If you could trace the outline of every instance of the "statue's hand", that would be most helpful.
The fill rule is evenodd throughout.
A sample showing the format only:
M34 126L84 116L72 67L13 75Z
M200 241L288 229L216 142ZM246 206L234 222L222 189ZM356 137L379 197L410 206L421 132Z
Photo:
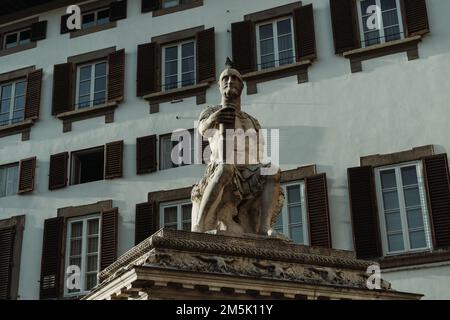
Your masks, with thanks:
M219 123L224 124L234 125L235 117L235 109L231 107L226 107L220 109L213 114L210 119L215 122Z

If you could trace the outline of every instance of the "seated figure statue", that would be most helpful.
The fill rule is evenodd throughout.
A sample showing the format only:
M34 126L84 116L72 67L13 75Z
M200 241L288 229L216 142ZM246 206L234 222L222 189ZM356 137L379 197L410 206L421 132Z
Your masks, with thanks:
M241 74L231 66L231 61L227 60L227 66L220 76L219 85L222 98L221 105L209 107L200 114L198 130L203 137L208 139L211 150L210 160L203 178L192 190L192 232L203 232L226 231L238 234L254 234L270 236L276 235L272 228L283 205L284 196L280 183L281 171L271 163L262 163L262 157L264 149L264 142L259 133L261 126L255 118L241 110L241 94L244 86ZM247 143L235 143L235 137L228 135L229 130L236 132L240 131L245 133L248 139Z

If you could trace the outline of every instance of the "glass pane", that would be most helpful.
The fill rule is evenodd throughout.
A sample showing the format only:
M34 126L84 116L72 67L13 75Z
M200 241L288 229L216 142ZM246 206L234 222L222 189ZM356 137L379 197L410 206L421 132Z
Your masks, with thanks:
M383 192L383 198L384 208L385 210L389 210L398 209L399 207L398 194L396 190L395 191L387 192Z
M2 86L2 90L1 97L2 101L4 99L10 98L12 93L12 84L10 84Z
M278 36L286 34L290 34L291 32L291 24L290 19L285 19L287 20L284 20L277 22L277 26Z
M97 282L97 274L87 274L86 277L86 290L90 290L94 287L96 286Z
M387 42L397 40L401 38L400 30L398 26L394 26L396 27L385 28L384 30L385 34L385 41Z
M165 49L165 60L168 61L173 60L177 60L178 58L178 47L176 46L172 47L169 47Z
M273 39L267 39L269 40L264 40L260 41L261 55L271 54L274 53L274 44Z
M385 12L382 13L383 21L383 26L386 27L394 26L399 24L397 11L396 10L393 10Z
M190 220L191 220L192 204L187 204L182 206L182 217L183 221Z
M189 222L185 223L183 223L183 229L181 230L187 231L191 231L191 223Z
M95 77L101 77L106 76L106 72L107 66L106 62L104 62L95 65Z
M91 66L89 65L90 66L85 66L80 68L80 81L89 80L90 80L91 76Z
M290 233L290 238L295 242L293 243L302 244L303 242L303 228L300 226L294 226L296 227L291 227L289 231Z
M281 65L290 64L294 62L293 51L291 50L289 51L281 52L279 53L280 59L279 64Z
M176 224L172 224L170 225L164 225L164 227L165 229L176 230L178 229Z
M390 9L396 8L396 0L381 0L381 10L384 11Z
M87 272L97 271L98 257L97 255L87 256L87 264L86 266Z
M99 92L94 94L94 105L97 105L105 103L106 99L106 93L104 90L103 92Z
M19 36L19 44L26 44L31 42L31 30L24 30L26 31L22 31Z
M98 252L98 237L92 237L88 238L88 253L94 253Z
M375 0L365 0L360 2L361 4L361 11L363 16L366 15L367 15L367 10L369 6L377 4Z
M94 235L99 233L99 220L97 219L91 219L93 220L88 220L88 235Z
M177 61L173 61L171 62L166 62L165 67L165 75L167 76L176 75L178 72L178 65Z
M418 188L416 187L417 188L406 189L404 190L405 202L406 207L417 206L421 205L420 196Z
M408 226L409 229L418 228L423 228L424 224L423 219L423 214L421 209L409 209L411 210L407 210Z
M6 195L8 196L17 194L18 190L18 174L19 168L16 164L16 166L9 167L7 170L6 177Z
M278 229L282 229L280 230L283 231L283 223L282 212L280 212L277 217L277 218L274 228Z
M291 186L288 186L287 188L288 200L288 204L301 202L300 191L300 185L295 185Z
M80 108L89 107L91 105L90 96L88 95L84 96L80 96L79 98L79 102L78 107Z
M402 226L401 221L400 212L395 212L391 213L386 213L385 216L386 226L387 232L400 231L402 230Z
M7 100L2 100L1 103L1 112L3 113L7 113L7 119L8 117L8 113L9 115L11 100L9 99L5 99Z
M192 71L191 73L187 73L182 75L182 86L184 86L193 85L195 80L194 79L194 74Z
M424 230L419 230L421 231L414 231L409 233L411 249L414 249L423 248L427 247L425 234Z
M163 4L164 8L166 8L173 7L178 5L178 0L164 0L164 6Z
M401 234L396 234L392 235L388 235L388 240L389 252L398 251L404 250L403 235Z
M90 94L91 82L89 79L88 81L84 81L80 83L79 90L79 95L81 96Z
M12 123L18 123L23 121L24 119L24 109L23 109L13 112L13 116Z
M81 255L82 251L82 240L80 239L76 240L71 240L70 255L71 256L77 256Z
M102 91L106 90L106 77L101 77L103 78L99 78L95 79L94 88L94 90L95 92Z
M273 54L269 55L268 55L261 57L261 68L263 69L270 68L275 66L275 58Z
M4 169L0 168L0 197L2 197L6 196L6 169ZM1 126L1 122L0 124Z
M81 257L71 257L69 260L69 265L75 266L79 266L77 267L81 268Z
M79 237L83 236L82 235L83 222L79 221L81 222L76 222L71 224L71 238Z
M268 39L269 38L273 38L273 28L272 24L266 24L268 25L263 25L259 27L260 40Z
M97 21L97 25L100 25L108 23L110 21L109 16L110 16L109 9L107 9L98 12Z
M292 49L292 39L291 35L285 35L287 36L282 36L278 38L278 48L280 52Z
M168 224L177 222L177 208L175 205L174 207L170 207L164 208L164 224Z
M374 30L376 31L373 31L365 33L364 37L365 39L365 46L369 46L377 44L381 43L380 42L380 34L379 30Z
M415 165L410 167L407 167L401 168L402 180L402 182L404 186L411 185L416 185L418 182L417 177L417 173Z
M165 78L165 89L167 90L177 88L178 83L178 80L177 76L170 76Z
M182 60L182 71L183 73L193 71L194 69L194 58L187 58Z
M392 188L396 187L396 181L395 170L394 169L390 170L383 171L380 173L381 177L381 181L382 189Z
M182 45L182 58L187 57L188 57L194 56L194 42L189 42L191 43L186 43Z
M301 207L300 205L296 205L288 208L289 216L289 223L301 223L302 221L302 216Z
M25 106L25 96L20 96L15 98L14 106L14 110L19 110L24 108Z
M8 114L0 113L0 126L8 125L9 123L9 112Z
M18 39L18 34L16 33L8 35L7 34L5 41L5 48L9 48L17 46Z
M83 15L82 20L82 27L83 29L91 27L95 25L95 13L91 13Z

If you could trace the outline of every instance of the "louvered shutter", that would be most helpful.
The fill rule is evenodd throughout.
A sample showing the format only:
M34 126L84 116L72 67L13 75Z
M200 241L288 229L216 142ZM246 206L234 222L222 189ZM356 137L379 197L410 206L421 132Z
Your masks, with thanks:
M241 21L243 22L232 23L232 48L234 67L243 74L256 70L256 52L254 44L255 42L255 35L254 26L252 21Z
M144 13L157 10L160 8L160 1L162 0L142 0L141 5L141 12Z
M315 59L317 55L316 54L316 48L315 31L314 22L313 5L312 4L303 6L293 11L294 23L295 34L296 40L296 51L297 61L305 59Z
M35 41L37 41L42 40L46 38L47 28L47 21L42 21L32 24L31 29L31 35L30 40L34 42Z
M116 21L127 18L127 0L122 0L120 1L115 1L110 4L110 21Z
M364 167L348 168L348 179L350 198L350 202L352 218L355 250L358 258L366 259L376 258L382 256L377 208L376 203L376 196L373 172L373 168L369 166Z
M407 36L422 35L428 33L430 30L427 11L426 0L403 0L403 4L405 16L407 31Z
M123 49L112 53L108 57L108 63L109 67L108 74L108 101L113 102L119 102L123 101L124 97L124 84L125 62L125 50Z
M447 155L445 154L428 157L423 159L424 165L424 173L428 196L428 205L430 213L433 230L434 245L436 249L439 248L450 247L450 186Z
M149 237L158 230L157 216L154 212L154 204L149 202L144 203L136 204L135 231L135 246L141 242Z
M4 300L11 299L11 291L12 269L14 249L15 231L15 227L6 228L0 229L0 300Z
M328 197L327 185L326 178L326 174L320 174L306 178L306 199L308 216L310 243L311 246L319 246L331 248L332 244L331 239Z
M35 119L39 118L40 105L41 97L42 83L43 71L44 70L41 69L31 72L27 75L27 83L26 98L24 115L25 119Z
M103 270L114 262L117 258L118 227L118 210L119 209L115 208L110 210L106 210L102 212L101 225L101 249L100 266L100 270Z
M137 147L136 160L137 174L144 174L154 172L157 170L157 139L156 135L149 136L137 138L136 149Z
M199 83L204 82L210 82L215 80L216 76L215 72L216 70L215 55L215 28L211 28L197 33L197 57L198 61L197 65L198 81Z
M336 54L340 54L346 51L359 48L361 44L358 39L357 26L355 2L354 0L330 0L330 5L332 25L335 49Z
M105 149L105 179L111 179L118 178L122 177L123 173L123 141L117 141L106 144Z
M18 192L20 194L31 192L34 190L35 179L36 157L32 157L34 158L25 159L20 161L19 177L19 181Z
M157 57L158 47L156 43L148 43L146 44L142 44L138 46L137 79L137 96L140 97L144 96L144 95L158 91L157 86Z
M73 63L65 63L63 64L54 65L53 84L52 114L55 115L75 109L72 101L72 93L73 71Z
M43 241L40 284L40 299L47 299L58 298L60 295L60 287L62 279L61 270L62 254L63 230L64 220L61 216L56 218L46 219L44 224Z
M67 186L68 172L67 173L68 165L68 156L69 158L68 151L64 153L57 154L55 155L51 155L50 159L49 178L49 190L53 190L66 187Z

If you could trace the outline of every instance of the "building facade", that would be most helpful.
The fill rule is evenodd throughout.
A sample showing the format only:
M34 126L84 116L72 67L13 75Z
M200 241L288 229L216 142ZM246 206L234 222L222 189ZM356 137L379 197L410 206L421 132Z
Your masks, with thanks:
M218 76L227 57L231 57L244 78L243 110L258 119L264 128L279 130L279 160L287 200L275 228L300 244L355 251L358 257L380 263L382 276L400 291L424 294L424 299L450 299L450 195L447 153L450 147L446 117L450 86L445 79L450 69L450 32L447 27L450 3L441 0L322 0L297 2L280 0L238 1L201 0L185 1L110 1L62 1L5 1L0 15L0 101L0 298L17 299L79 298L97 284L97 273L161 227L190 230L190 189L203 175L205 164L173 164L170 157L172 148L171 133L180 128L188 129L195 139L195 120L208 106L219 104ZM72 19L65 9L75 3L81 7L81 30L68 30ZM79 267L82 276L79 286L71 287L66 280Z

